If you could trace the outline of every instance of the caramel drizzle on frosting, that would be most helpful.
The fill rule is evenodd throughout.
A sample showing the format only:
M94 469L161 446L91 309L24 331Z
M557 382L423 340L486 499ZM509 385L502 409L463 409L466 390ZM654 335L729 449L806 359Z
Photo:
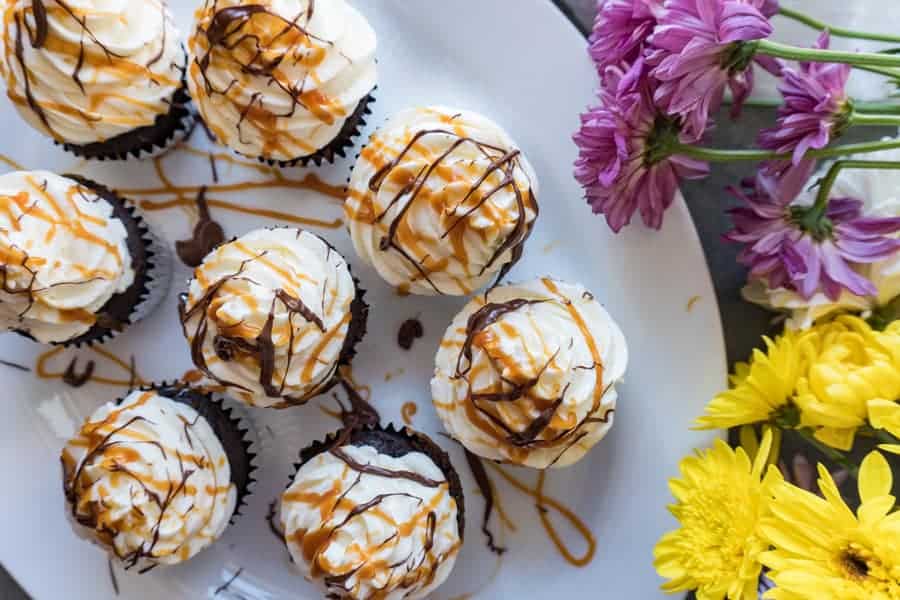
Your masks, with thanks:
M311 566L313 576L323 576L331 598L354 598L357 589L347 587L347 582L356 575L361 580L371 580L375 573L388 570L386 587L375 591L373 598L385 598L392 590L391 584L400 585L407 589L423 589L432 583L440 565L458 551L461 545L459 540L445 553L436 556L432 552L439 519L449 519L450 515L438 516L435 510L440 502L450 493L447 481L432 480L417 473L391 470L355 461L341 448L350 432L344 432L344 441L338 441L329 452L344 463L349 470L357 474L350 486L342 492L340 482L336 482L332 489L323 494L288 490L283 497L283 502L300 502L321 513L323 526L319 529L309 531L299 530L289 538L302 548L304 558ZM395 533L378 545L366 548L364 539L359 541L360 551L364 558L360 564L347 572L339 572L339 565L333 565L324 557L329 544L339 531L353 520L369 512L376 511L383 501L394 496L405 496L417 502L420 508L409 522L395 523L384 513L379 512L379 516L395 528ZM429 503L422 497L404 493L379 494L363 504L356 505L347 497L361 481L364 475L396 479L405 479L437 491ZM397 546L401 540L424 528L425 536L423 546L424 554L416 564L411 564L414 554L392 564L373 558L377 552ZM338 521L337 511L345 512L345 516Z
M200 469L208 469L215 473L218 468L215 458L193 431L198 421L189 422L182 418L184 436L194 455L183 455L176 449L166 448L133 426L139 424L153 428L155 424L140 416L134 416L121 425L116 425L119 418L128 415L128 410L144 405L155 396L155 391L143 392L134 403L114 410L102 421L86 423L69 445L86 449L85 455L78 463L66 448L61 457L64 473L64 492L76 522L94 531L98 540L106 545L125 565L126 570L135 567L143 559L152 560L161 557L155 553L163 520L175 500L180 496L194 498L198 490L189 485L190 478ZM85 468L89 465L102 465L104 470L119 477L132 480L160 509L155 523L140 523L149 526L149 537L137 549L123 556L113 542L118 535L131 533L142 534L128 527L128 518L115 519L102 502L84 501L84 497L96 482L86 479ZM173 455L178 463L178 472L167 471L167 480L157 480L140 475L129 468L129 463L139 459L139 454L129 450L128 445L140 443L158 450L161 460L166 464ZM227 493L227 489L206 489L213 497L208 513L202 517L207 524L211 519L220 494Z
M294 355L295 337L294 317L298 316L313 325L324 334L316 348L323 349L352 317L349 313L330 330L326 328L322 319L298 297L283 289L275 290L266 322L253 340L245 336L217 334L212 341L216 359L226 362L242 359L252 360L259 370L259 383L268 398L281 398L280 406L285 407L303 403L317 394L320 387L332 380L338 368L337 361L324 375L307 394L299 398L285 395L287 380ZM276 268L266 257L268 253L264 251L242 261L237 271L206 286L202 298L191 300L186 293L181 295L179 309L185 335L191 342L191 354L193 362L202 373L222 386L252 393L248 388L235 382L225 380L215 375L209 367L209 360L204 351L204 346L210 336L209 325L213 305L219 295L229 293L227 287L230 282L241 278L248 265L259 262L269 268ZM287 365L279 383L275 372L274 319L279 303L287 310L289 331ZM311 381L313 369L318 357L317 352L303 368L302 376L305 381ZM198 316L193 332L188 331L189 321Z
M40 182L30 175L25 177L30 188L13 195L0 195L0 213L7 216L12 231L21 231L24 219L40 220L51 227L45 240L40 240L45 245L62 232L90 245L101 248L104 254L112 256L120 270L124 267L123 257L116 246L108 242L101 236L93 233L86 227L86 223L105 228L107 220L83 213L78 206L78 200L90 203L103 201L88 189L73 181L63 199L53 197L48 191L48 181ZM93 268L88 265L75 262L71 265L79 274L80 278L55 283L45 287L36 287L38 270L42 268L53 268L57 266L35 252L30 252L16 245L0 241L0 291L13 296L27 296L27 305L18 315L18 319L25 319L37 303L43 303L42 293L53 288L82 285L99 280L116 280L122 273ZM92 327L101 316L82 309L54 309L60 322L79 322ZM67 215L62 206L63 202L75 213L71 216Z
M502 256L512 250L511 260L502 266L497 281L502 280L511 268L521 259L523 247L532 231L533 222L529 224L527 210L539 211L537 202L529 184L527 192L522 190L516 178L516 171L521 170L519 160L521 153L518 149L504 149L467 136L460 130L438 129L423 130L414 134L397 156L383 164L368 181L368 191L360 201L360 208L352 218L375 225L382 224L391 210L399 203L400 207L387 224L387 234L381 238L379 246L381 251L393 250L402 256L425 282L439 294L444 294L431 278L433 273L445 270L450 263L415 255L415 238L410 245L398 234L403 229L408 229L407 234L415 236L411 228L404 228L406 215L420 202L429 203L431 198L424 186L434 174L446 179L452 171L444 165L459 148L470 145L492 162L481 173L467 172L466 177L472 180L466 193L456 208L464 206L488 181L493 174L501 173L501 181L484 192L475 204L443 231L441 239L452 238L454 250L453 257L463 265L467 263L464 252L458 248L467 220L482 209L493 196L509 187L515 195L517 210L515 227L497 248L488 261L477 274L481 276L496 265ZM385 183L411 153L427 158L428 164L412 177L384 207L377 206L376 197ZM448 136L455 141L445 150L435 157L418 143L425 138L434 135ZM364 152L373 157L381 153L380 143L375 139ZM483 214L488 218L500 223L493 214Z
M59 113L69 118L81 119L89 128L104 118L102 108L108 101L121 100L120 96L106 92L93 93L85 86L81 75L86 66L103 73L104 77L115 77L125 83L146 77L147 85L169 86L174 90L180 85L180 76L174 78L152 69L164 53L170 24L164 2L158 2L163 25L162 48L158 57L144 66L114 52L97 37L87 24L87 15L81 14L81 10L70 7L65 0L52 0L53 5L48 7L42 0L32 0L30 7L15 8L19 2L8 2L4 15L4 35L8 36L10 27L14 24L15 40L13 44L5 43L5 62L9 67L15 61L21 70L24 98L15 91L18 85L15 69L5 68L7 94L15 104L28 107L39 119L50 135L59 141L65 141L50 123L49 113ZM33 49L61 55L74 61L71 77L87 100L88 113L76 107L55 102L42 102L35 98L32 80L36 77L27 64L23 32ZM81 32L79 43L73 43L57 33L49 25L50 15L58 19L69 19L77 25ZM116 114L116 123L138 127L153 124L142 118ZM161 106L157 112L161 114L168 111L168 106Z
M464 402L467 415L472 424L504 445L512 456L523 456L530 448L559 448L560 452L550 465L557 463L566 452L580 442L589 432L583 430L590 424L608 422L615 410L610 409L600 416L604 392L602 357L596 341L579 311L571 299L563 295L552 280L545 278L541 282L554 298L550 300L516 299L500 304L488 303L470 316L467 324L465 341L461 349L454 377L467 381L467 396ZM472 369L472 348L480 334L507 314L518 311L528 306L554 301L564 307L580 331L593 359L593 364L586 368L594 371L596 380L592 406L585 417L570 427L551 427L554 416L566 397L569 387L565 388L559 397L549 402L535 397L529 393L538 383L542 374L555 359L555 355L541 368L536 376L523 383L516 383L503 379L503 389L478 392L473 391L470 374ZM539 408L539 415L522 428L514 429L492 410L492 404L528 400ZM495 371L500 373L504 370L489 354L485 353Z
M327 97L318 89L307 90L308 83L319 83L315 69L326 57L326 49L333 46L333 42L317 37L306 29L314 13L315 3L310 1L307 9L289 20L271 10L268 2L219 8L217 0L207 0L196 32L192 40L200 49L191 66L191 76L199 83L198 90L210 97L221 96L234 105L240 117L236 128L243 143L242 125L246 122L255 127L264 138L263 156L293 157L288 144L302 149L308 156L318 149L279 126L279 118L292 118L298 109L303 109L325 124L330 125L348 116L346 109L337 101ZM260 92L252 93L246 105L241 100L253 78L264 78L273 91L280 90L291 102L290 110L281 114L273 112L266 106L265 98ZM234 77L224 88L218 90L207 74L213 62L222 63ZM309 70L300 81L293 80L281 69L283 65L303 65ZM221 131L213 131L221 141L229 138Z
M146 381L141 377L133 366L106 349L95 345L85 349L95 355L95 359L101 359L112 367L127 374L128 379L117 379L96 375L96 368L90 375L89 382L111 386L132 388L136 385L146 385ZM35 372L38 378L47 380L64 379L68 370L68 366L61 370L50 367L53 360L65 352L65 348L60 346L45 352L38 356L36 363ZM88 362L97 364L93 359ZM67 364L71 366L73 362Z

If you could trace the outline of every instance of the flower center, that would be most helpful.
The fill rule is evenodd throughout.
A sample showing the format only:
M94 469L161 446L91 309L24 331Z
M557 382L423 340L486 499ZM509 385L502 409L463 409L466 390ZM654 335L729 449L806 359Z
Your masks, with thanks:
M658 115L655 120L652 128L646 139L646 145L644 155L644 165L649 167L665 160L673 154L673 147L678 144L681 131L681 124L680 119L663 115Z
M848 576L856 580L863 580L869 575L869 566L865 559L861 557L852 549L846 549L841 555L839 561Z
M720 55L720 67L731 75L745 71L751 64L757 49L757 43L738 42L734 42L725 47L723 51Z

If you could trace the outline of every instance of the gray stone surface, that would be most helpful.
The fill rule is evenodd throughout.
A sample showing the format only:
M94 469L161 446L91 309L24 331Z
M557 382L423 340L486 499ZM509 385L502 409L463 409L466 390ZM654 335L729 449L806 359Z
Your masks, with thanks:
M753 175L755 164L714 165L712 176L703 181L685 183L683 190L701 238L715 285L723 321L729 362L745 359L753 348L758 345L760 336L770 330L771 315L742 301L740 291L747 273L736 263L737 248L723 242L720 237L730 226L724 210L734 202L724 191L725 186L736 184L743 177ZM723 147L747 146L752 143L752 133L768 125L774 120L774 110L748 108L738 124L730 123L724 113L718 117L719 125L712 135L711 144ZM596 0L552 0L568 15L574 18L582 31L588 31L592 22ZM0 600L28 600L27 596L4 570L0 567ZM888 129L882 132L869 130L863 138L870 139L891 133ZM847 141L858 141L852 136L848 136Z

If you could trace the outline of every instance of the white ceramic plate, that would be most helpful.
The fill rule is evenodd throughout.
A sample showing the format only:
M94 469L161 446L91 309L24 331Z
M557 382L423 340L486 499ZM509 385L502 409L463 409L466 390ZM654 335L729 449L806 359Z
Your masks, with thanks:
M564 560L541 525L534 500L494 476L502 505L516 531L493 524L510 551L499 561L487 551L479 526L483 506L459 448L442 436L427 387L441 333L464 300L400 298L356 259L344 228L319 230L354 264L372 303L369 331L353 368L358 382L371 385L373 401L386 419L399 422L401 405L414 401L419 408L412 423L450 450L467 492L467 541L450 581L434 595L440 599L478 597L572 598L592 594L612 598L661 598L652 564L653 543L674 524L664 508L670 499L666 484L681 456L709 442L711 436L689 431L691 421L723 383L726 368L719 314L702 250L684 204L680 200L668 214L663 232L653 233L636 226L614 237L599 217L592 217L571 174L576 151L570 137L583 107L592 101L596 75L584 51L585 41L548 0L465 0L443 1L370 0L358 2L379 33L380 87L367 133L390 114L409 105L439 103L470 108L494 117L514 135L540 174L542 216L513 280L545 275L584 282L605 303L628 336L632 360L612 434L576 467L548 474L545 493L573 511L596 537L596 557L581 569ZM95 384L75 390L54 381L4 368L0 448L0 560L36 599L114 599L105 555L75 537L64 518L58 454L64 439L96 407L124 390ZM260 479L246 512L217 544L186 565L141 576L116 571L122 598L216 597L238 599L317 598L316 590L292 572L284 549L269 531L264 518L268 504L284 488L299 448L338 426L317 407L333 400L326 398L287 412L251 414L262 442ZM28 167L81 172L117 188L159 187L152 163L84 165L24 126L8 104L0 117L0 151ZM108 346L119 357L134 355L143 378L179 378L191 365L176 316L176 296L189 271L179 265L166 306ZM240 193L210 192L210 197L332 220L341 217L340 205L313 192L277 190ZM177 185L210 184L209 158L181 151L166 157L163 168ZM171 240L186 238L193 222L185 211L177 209L149 214L149 220ZM11 334L0 336L0 358L33 366L42 349ZM395 341L399 323L419 315L428 334L409 352L400 351ZM232 236L274 221L217 210L215 214ZM574 554L583 555L587 545L574 528L551 507L549 518ZM217 161L223 183L267 178L256 171ZM347 160L318 172L327 181L343 184L351 165ZM181 27L187 31L195 1L171 0ZM99 374L122 378L123 372L86 350L81 359L97 358ZM533 487L537 473L509 468L515 476ZM59 371L75 353L67 353L47 366ZM226 591L215 591L241 568L241 574ZM190 145L207 149L207 140L198 133ZM287 174L301 179L302 169Z

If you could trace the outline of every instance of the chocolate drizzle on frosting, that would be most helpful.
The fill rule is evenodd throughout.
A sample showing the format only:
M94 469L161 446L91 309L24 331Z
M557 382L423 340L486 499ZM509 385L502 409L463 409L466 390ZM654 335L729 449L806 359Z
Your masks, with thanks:
M470 316L467 325L465 341L461 350L456 372L457 377L463 377L471 370L472 348L476 335L498 321L506 314L517 311L526 306L541 303L545 300L514 299L505 303L488 303ZM463 357L468 362L468 366L463 369L462 364Z
M202 186L197 196L196 201L199 214L199 219L193 230L192 239L176 241L176 252L183 263L190 267L198 267L207 255L225 240L225 235L222 226L212 219L206 199L207 186Z
M31 42L32 47L36 49L43 47L46 42L49 30L47 14L46 8L42 0L32 0L32 5L35 24L35 32Z

